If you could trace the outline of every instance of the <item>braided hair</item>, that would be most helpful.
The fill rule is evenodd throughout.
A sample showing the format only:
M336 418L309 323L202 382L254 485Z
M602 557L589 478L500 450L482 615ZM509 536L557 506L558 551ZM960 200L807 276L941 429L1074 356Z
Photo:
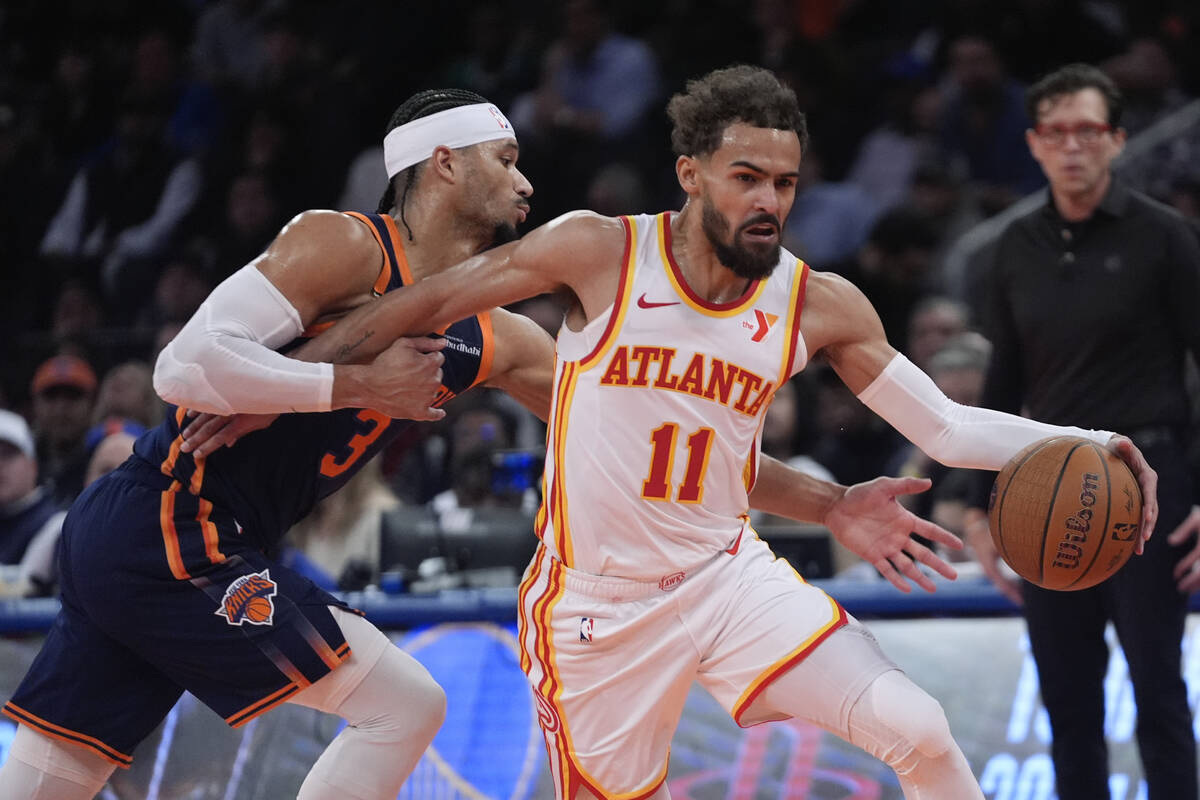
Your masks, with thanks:
M394 129L414 120L456 107L488 102L485 98L473 92L459 89L437 89L418 92L407 99L394 112L388 124L385 135ZM408 194L415 182L419 163L406 168L390 179L376 212L387 215L396 203L396 186L403 180L403 189L399 200L400 218L408 233L409 242L413 240L413 234L405 218L405 205Z

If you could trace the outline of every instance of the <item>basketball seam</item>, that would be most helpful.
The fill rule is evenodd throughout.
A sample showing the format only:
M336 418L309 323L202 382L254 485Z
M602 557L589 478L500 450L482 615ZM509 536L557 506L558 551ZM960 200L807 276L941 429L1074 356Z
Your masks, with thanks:
M1062 478L1073 455L1085 443L1077 443L1070 448L1062 462L1053 490L1050 495L1051 499L1043 526L1039 563L1039 585L1045 584L1045 562L1046 554L1045 550L1049 526L1058 498L1058 492L1062 482Z
M997 531L1003 530L1003 518L1005 510L1004 501L1020 470L1036 453L1053 442L1055 436L1042 442L1032 450L1019 462L1015 465L1002 494L997 499L998 510L996 520ZM1011 565L1012 562L1008 552L1007 543L1002 536L997 536L1004 560Z
M1113 490L1112 479L1104 453L1100 451L1100 462L1105 474L1106 498L1106 514L1104 525L1099 529L1101 536L1101 541L1096 547L1091 560L1080 575L1063 589L1071 589L1090 572L1102 550L1107 538L1108 527L1111 516L1112 496ZM1093 449L1099 451L1098 445L1092 444Z

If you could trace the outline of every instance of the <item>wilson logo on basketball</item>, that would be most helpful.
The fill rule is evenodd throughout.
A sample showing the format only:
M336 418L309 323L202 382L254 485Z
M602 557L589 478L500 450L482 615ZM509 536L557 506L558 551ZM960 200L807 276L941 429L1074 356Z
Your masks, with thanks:
M269 569L261 572L242 576L229 585L215 614L225 618L229 625L240 626L245 622L258 625L272 625L275 607L271 598L277 593L277 585L269 575Z
M1065 527L1068 531L1058 545L1058 552L1051 566L1075 570L1079 565L1083 552L1081 545L1087 542L1093 516L1092 506L1097 502L1096 492L1099 487L1099 473L1083 473L1079 498L1080 509L1076 513L1065 520Z

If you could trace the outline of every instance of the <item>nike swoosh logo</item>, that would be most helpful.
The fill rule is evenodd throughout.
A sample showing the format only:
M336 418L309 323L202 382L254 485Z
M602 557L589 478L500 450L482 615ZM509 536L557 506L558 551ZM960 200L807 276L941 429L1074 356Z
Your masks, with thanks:
M658 302L647 301L645 293L637 299L637 305L639 308L648 309L676 305L680 304L680 301Z

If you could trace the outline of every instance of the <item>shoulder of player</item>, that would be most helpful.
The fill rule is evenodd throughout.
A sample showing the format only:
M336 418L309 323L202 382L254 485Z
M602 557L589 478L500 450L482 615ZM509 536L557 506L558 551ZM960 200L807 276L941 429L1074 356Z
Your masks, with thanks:
M370 290L383 264L383 254L368 227L354 218L339 212L324 210L307 210L292 218L283 228L258 262L259 268L303 314L307 311L313 316L343 305L348 298L364 295Z
M327 248L338 252L354 254L378 253L378 246L368 226L360 220L342 212L322 209L313 209L301 212L291 219L282 229L277 240L297 238L316 248Z
M589 211L580 210L566 213L549 222L522 238L522 248L536 249L540 254L553 254L559 256L569 256L573 263L593 261L602 262L611 260L612 250L623 251L627 234L624 223L619 218L605 216Z
M881 327L876 312L864 293L852 282L838 273L810 270L805 291L804 309L801 318L801 326L806 340L814 351L824 345L842 341L849 336L867 333Z

